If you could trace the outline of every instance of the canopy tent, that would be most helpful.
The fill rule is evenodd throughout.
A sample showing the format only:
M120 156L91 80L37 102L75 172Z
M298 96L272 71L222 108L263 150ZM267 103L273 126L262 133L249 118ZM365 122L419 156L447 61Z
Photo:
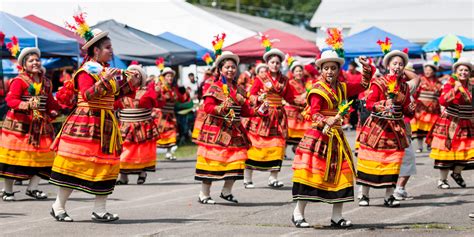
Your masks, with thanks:
M42 56L75 56L79 55L79 45L76 40L66 37L30 21L4 12L0 12L0 30L5 33L5 43L10 42L10 38L15 35L18 39L20 48L31 47L37 47L41 50ZM10 55L4 46L1 53L5 56Z
M274 39L279 40L272 43L274 48L278 48L286 54L289 54L293 56L308 57L315 57L319 55L320 51L316 45L297 36L284 32L275 29L271 29L262 33L265 35L267 35L270 40ZM236 54L241 58L241 61L248 62L255 60L262 59L264 52L264 48L261 44L259 37L255 35L248 38L224 48L224 51L231 51Z
M127 25L123 25L124 29L125 29L157 46L169 51L170 55L166 58L166 65L176 65L193 64L196 58L196 51L182 46L166 39L156 36L134 28Z
M69 30L58 25L52 23L36 16L32 14L24 17L23 18L33 22L39 25L49 29L69 38L75 39L81 46L85 44L85 40L82 38L77 34Z
M392 45L391 49L393 50L397 49L402 50L407 47L410 55L418 55L422 53L421 46L399 37L376 27L371 27L367 29L356 34L349 36L344 39L344 45L345 57L350 58L357 57L363 55L371 57L383 56L384 55L380 47L376 42L380 40L384 41L386 37L390 38Z
M202 58L206 53L210 53L212 54L214 53L210 50L194 42L174 34L170 32L165 32L157 36L167 40L175 43L180 45L184 47L195 51L196 53L196 57L194 61L197 64L202 64L206 63L202 60ZM211 41L209 41L209 45L211 45Z
M456 43L459 42L463 45L463 50L467 51L474 50L474 41L473 39L462 36L450 34L443 36L435 39L425 44L422 48L424 52L445 51L454 51L456 47Z

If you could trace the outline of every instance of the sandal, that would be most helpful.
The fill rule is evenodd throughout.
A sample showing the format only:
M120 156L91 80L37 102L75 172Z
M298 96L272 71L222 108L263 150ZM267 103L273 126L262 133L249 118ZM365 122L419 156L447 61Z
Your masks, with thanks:
M284 186L284 185L281 181L275 180L271 181L269 181L268 186L274 188L280 188Z
M351 222L352 221L346 220L342 218L343 219L341 219L337 222L335 222L335 221L331 219L331 227L340 228L348 228L353 226Z
M128 185L128 181L118 180L116 181L116 185ZM138 181L137 182L138 184Z
M47 194L42 191L38 190L29 190L27 189L25 193L26 195L31 197L37 199L37 200L46 199L48 198Z
M15 199L14 194L18 192L20 191L18 191L10 193L4 191L2 195L2 200L5 201L15 201Z
M57 220L55 221L62 222L73 222L73 219L65 212L58 215L56 215L53 208L52 207L50 214L52 216Z
M370 199L366 196L364 195L363 194L359 201L358 205L361 206L369 206Z
M251 189L255 188L255 184L254 186L253 182L249 181L251 182L244 182L244 188L247 189Z
M216 202L210 197L208 197L203 199L202 200L199 196L198 201L199 202L202 204L215 204Z
M452 174L451 172L451 176L454 180L460 187L465 188L466 186L466 184L461 174L458 174L453 172Z
M438 189L449 189L450 187L450 185L449 185L447 180L438 180Z
M394 196L392 195L386 200L384 200L384 206L392 208L397 207L401 206L400 205L400 202L396 200Z
M294 224L296 228L308 228L310 227L309 222L308 224L304 218L299 220L295 220L294 216L293 214L291 220L293 224Z
M220 194L220 198L221 198L230 202L237 203L238 203L238 200L234 198L235 197L231 194L230 194L226 196L222 195L224 194L222 193Z
M137 181L137 185L138 184L140 185L145 183L147 176L146 172L144 176L140 176L139 174Z
M119 220L119 218L117 214L112 214L108 212L103 215L104 216L99 216L97 213L93 212L91 218L93 221L98 222L110 222L114 221Z

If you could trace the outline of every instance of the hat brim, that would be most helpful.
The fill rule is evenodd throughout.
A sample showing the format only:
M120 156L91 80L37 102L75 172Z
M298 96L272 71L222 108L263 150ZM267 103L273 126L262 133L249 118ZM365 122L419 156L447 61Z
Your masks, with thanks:
M299 68L300 66L303 70L304 68L303 64L297 61L293 63L290 68L290 70L292 73L294 69L299 66Z
M32 47L28 47L23 49L22 49L18 58L18 64L22 66L23 66L22 64L25 56L29 55L30 54L36 54L40 57L41 57L41 53L39 49L40 48Z
M281 60L284 60L285 59L285 55L281 50L274 48L268 51L269 52L264 53L263 58L265 62L268 62L269 57L273 55L275 55L279 57L280 57Z
M176 74L177 73L173 70L165 70L160 74L163 76L164 76L169 73L173 74L173 78Z
M88 48L101 39L107 36L108 36L108 32L104 31L96 35L90 40L85 43L82 48L84 50L88 50Z
M143 68L138 65L131 65L126 69L129 70L135 70L139 72L142 78L142 80L147 80L147 76L148 77L146 73L143 69Z
M216 67L218 67L220 63L226 59L231 59L238 65L239 65L240 60L238 56L239 55L231 54L223 54L217 58L215 64Z
M339 58L321 58L317 60L316 61L316 66L319 68L321 68L324 63L329 62L335 62L339 64L339 67L343 67L341 66L344 65L345 61L344 59L337 57Z
M430 63L428 62L423 64L423 68L429 66L435 69L436 70L438 70L438 65L437 67L434 63Z
M471 71L473 71L473 66L470 62L466 61L457 61L457 62L453 64L452 69L452 71L454 74L458 66L463 65L467 66L470 70Z
M257 74L261 68L268 68L268 65L264 64L265 63L261 63L257 65L255 71Z
M383 59L383 65L386 69L388 64L388 63L391 58L397 56L401 57L404 61L404 65L406 66L408 62L408 55L405 53L401 51L397 50L393 50L385 55Z

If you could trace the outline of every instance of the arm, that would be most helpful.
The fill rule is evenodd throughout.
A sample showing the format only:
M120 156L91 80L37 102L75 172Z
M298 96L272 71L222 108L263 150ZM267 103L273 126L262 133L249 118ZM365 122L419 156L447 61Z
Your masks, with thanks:
M7 94L6 98L6 102L8 106L9 107L16 110L29 110L29 106L28 102L24 101L21 100L21 96L23 95L25 89L25 83L20 79L12 79L10 86L9 92Z
M454 88L454 86L448 81L443 87L439 101L441 105L446 107L453 103L459 102L462 97L461 93L459 91L455 91Z
M368 110L372 112L381 112L385 110L385 104L386 100L383 100L381 99L382 93L380 89L377 85L373 84L372 84L369 91L369 95L367 96L366 105L367 110Z
M325 100L319 95L315 94L311 94L309 99L308 100L310 104L311 118L312 122L318 125L316 126L321 128L324 127L327 123L326 117L324 115L320 114L321 108L322 110L325 104Z
M141 108L152 108L157 106L158 104L157 98L157 94L155 90L153 85L150 83L147 87L145 94L144 93L140 99L139 103L139 107Z
M207 114L211 114L215 115L224 116L226 115L228 111L226 111L222 105L217 105L222 103L216 99L208 96L209 97L205 97L204 102L204 110Z
M263 90L263 85L260 79L258 78L256 78L253 85L250 90L250 98L249 96L250 105L256 107L262 103L259 101L258 100L261 90Z

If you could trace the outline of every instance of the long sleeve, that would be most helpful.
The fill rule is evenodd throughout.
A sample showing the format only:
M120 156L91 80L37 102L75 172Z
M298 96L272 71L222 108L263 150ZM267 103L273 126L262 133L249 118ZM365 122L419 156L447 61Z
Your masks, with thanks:
M351 80L353 81L349 81L346 83L347 93L347 97L350 97L355 96L365 91L366 89L362 83L360 82L362 81L355 81Z
M23 103L27 103L21 100L21 96L23 95L25 88L26 90L25 83L20 79L13 79L10 85L10 88L8 94L7 92L6 100L8 107L9 107L16 110L21 108L22 106L24 110L24 104L21 106L19 105Z
M244 117L253 117L257 115L258 114L254 108L250 105L250 101L247 99L243 105L242 104L241 111L241 116Z
M385 104L385 100L386 99L382 98L383 93L382 92L378 86L374 84L373 83L370 87L369 95L367 96L366 105L367 110L371 111L372 112L378 112L382 111Z
M157 98L157 93L154 88L154 86L150 86L150 85L146 87L148 88L147 89L143 96L140 99L139 104L139 108L152 108L157 107L158 103Z
M204 110L207 114L220 115L221 115L221 111L217 108L219 103L219 101L212 97L205 97L204 102Z
M250 101L250 105L255 107L259 106L258 98L259 96L260 91L263 89L263 84L261 80L262 79L256 78L254 81L254 83L250 90L250 95L249 99Z
M441 105L446 107L454 103L454 104L458 104L461 102L462 98L462 96L460 92L458 91L455 92L454 90L454 86L448 82L443 87L441 94L440 98L439 96L439 101Z
M290 90L289 82L287 82L287 86L283 89L282 96L285 100L286 101L293 103L293 100L294 102L296 96L295 91L294 92L291 88Z
M311 118L312 122L317 124L317 126L321 127L325 125L326 123L326 117L319 112L323 109L324 109L325 105L325 101L320 95L316 94L311 94L309 99L310 105Z
M52 93L49 93L47 99L46 108L51 117L52 116L50 112L53 110L59 112L61 109L61 107L57 101L53 96Z

